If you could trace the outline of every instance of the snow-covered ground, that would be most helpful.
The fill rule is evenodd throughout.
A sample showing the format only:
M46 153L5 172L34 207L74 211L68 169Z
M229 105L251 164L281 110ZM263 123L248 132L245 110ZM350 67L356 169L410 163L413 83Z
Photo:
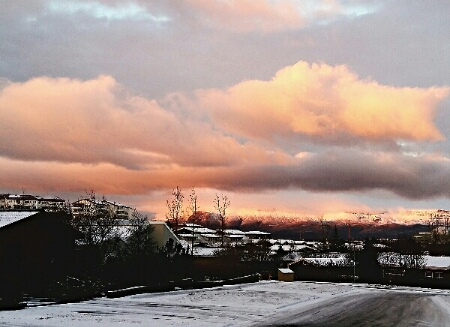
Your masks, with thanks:
M83 302L66 304L30 307L16 311L0 311L0 326L62 326L66 327L85 326L221 326L248 326L269 321L282 314L307 307L306 306L342 296L364 294L379 294L383 292L429 293L442 295L448 306L450 299L450 290L437 290L414 288L396 288L378 287L362 284L344 284L309 282L291 282L263 281L258 283L226 286L200 290L183 290L165 293L142 294L115 299L101 298Z

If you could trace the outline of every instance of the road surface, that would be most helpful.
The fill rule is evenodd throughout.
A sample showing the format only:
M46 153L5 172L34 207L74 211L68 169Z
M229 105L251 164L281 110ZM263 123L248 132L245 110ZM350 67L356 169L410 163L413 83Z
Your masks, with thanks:
M440 326L450 326L450 303L447 296L432 294L417 294L397 292L375 292L371 294L351 294L330 299L296 310L285 312L275 317L270 321L254 325L259 327L266 326L274 326L331 327L354 327L381 326L385 327L394 326Z

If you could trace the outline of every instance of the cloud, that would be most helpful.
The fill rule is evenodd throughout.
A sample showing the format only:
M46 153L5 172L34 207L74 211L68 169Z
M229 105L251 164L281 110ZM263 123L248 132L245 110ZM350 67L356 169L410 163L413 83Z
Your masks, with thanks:
M95 79L83 81L77 79L41 77L32 79L23 83L7 83L0 92L0 114L3 118L0 122L0 152L2 156L19 160L40 161L53 161L88 164L108 163L132 169L146 169L164 166L178 165L183 166L199 166L232 165L243 161L282 162L288 157L280 153L270 153L254 145L240 142L226 135L204 122L192 120L183 120L172 112L160 106L157 101L134 95L109 76L101 76Z
M436 141L444 138L433 123L437 104L449 95L450 87L411 88L382 85L370 79L360 79L344 65L336 66L299 62L278 71L271 81L253 80L245 81L224 90L219 89L201 90L197 92L198 100L211 114L213 120L227 131L252 138L273 140L277 138L300 138L329 144L342 143L392 141L397 140Z
M222 29L234 32L242 32L247 33L256 31L269 33L290 30L300 29L312 24L326 24L341 16L358 16L371 13L375 10L373 6L369 6L341 3L340 1L320 0L297 2L299 1L285 0L274 1L268 0L212 0L185 0L187 6L200 23L212 29Z
M342 192L363 194L375 190L386 190L406 199L430 199L442 197L450 198L450 159L439 156L410 157L395 153L372 153L346 149L337 149L299 159L296 163L283 165L271 164L245 164L228 167L184 167L175 165L143 170L134 170L107 163L92 165L77 163L37 162L19 161L0 157L0 164L3 170L2 184L30 190L66 190L74 192L93 189L100 194L144 194L151 191L172 189L176 184L184 189L197 188L209 188L228 192L247 193L301 189L315 193L331 192L335 193Z
M143 7L131 2L121 4L117 3L113 5L104 4L99 1L66 1L62 3L59 1L50 1L48 4L48 9L52 12L71 15L81 13L100 19L113 20L137 20L135 21L150 20L159 23L168 22L170 19L166 16L154 16Z
M165 99L158 101L137 95L107 75L87 80L41 77L22 82L2 81L0 92L0 165L3 171L2 184L17 189L38 190L66 190L72 192L94 189L101 194L144 194L151 191L169 189L177 185L183 188L191 187L248 193L269 191L302 190L314 193L333 192L367 192L375 190L386 190L407 199L426 199L449 196L450 159L437 154L432 156L424 151L411 153L415 142L434 141L443 137L433 124L436 104L448 94L447 87L417 88L400 88L381 85L370 79L361 80L345 66L311 65L300 62L279 71L271 81L245 81L224 90L215 89L199 90L194 95L181 93L168 95ZM369 147L351 146L363 142L375 143L387 140L407 145L404 152L385 152ZM279 137L290 142L288 148L283 150L276 144ZM310 141L317 141L329 147L304 147ZM336 139L347 141L346 147L335 146Z
M188 0L187 3L194 11L201 22L213 28L222 28L240 32L247 32L256 30L267 32L290 28L295 28L300 27L304 24L304 20L301 14L291 1L281 1L273 3L266 0L258 0L254 1L246 0L232 0L220 1L198 0Z

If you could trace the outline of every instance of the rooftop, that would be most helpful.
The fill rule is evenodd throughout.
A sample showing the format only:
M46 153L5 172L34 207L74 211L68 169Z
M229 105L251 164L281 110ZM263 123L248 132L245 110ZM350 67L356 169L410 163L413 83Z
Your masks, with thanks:
M34 215L38 213L38 211L0 211L0 228L11 224L26 218Z

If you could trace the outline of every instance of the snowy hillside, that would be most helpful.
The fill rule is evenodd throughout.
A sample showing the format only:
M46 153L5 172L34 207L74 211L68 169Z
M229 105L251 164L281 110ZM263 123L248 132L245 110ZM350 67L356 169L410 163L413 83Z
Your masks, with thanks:
M367 212L340 212L328 213L321 215L305 215L282 212L260 212L252 216L244 217L244 223L249 223L257 221L266 224L272 223L281 224L292 224L302 222L332 222L338 224L374 224L378 225L389 224L403 224L407 225L420 224L427 225L431 219L438 217L443 218L450 218L450 212L446 210L434 209L436 210L413 210L400 209L393 211Z

